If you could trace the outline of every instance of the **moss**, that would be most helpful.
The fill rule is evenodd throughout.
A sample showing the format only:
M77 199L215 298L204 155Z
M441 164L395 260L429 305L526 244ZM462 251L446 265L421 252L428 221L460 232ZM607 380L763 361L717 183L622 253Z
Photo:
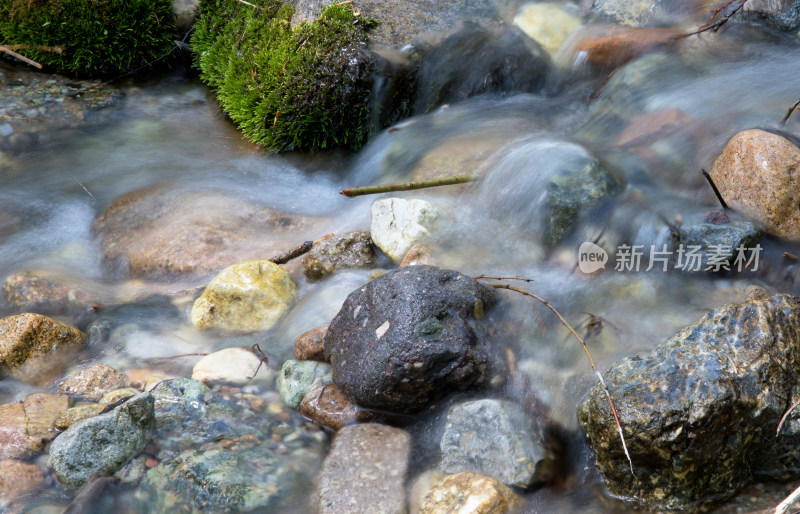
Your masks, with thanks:
M57 72L86 76L97 76L123 73L144 66L169 52L174 47L175 29L170 0L0 0L0 45L26 45L46 47L63 47L64 51L59 53L34 49L19 49L19 53Z
M248 139L270 151L297 149L317 149L337 146L357 149L364 143L370 131L370 99L374 62L366 48L368 24L361 20L357 23L349 5L332 5L325 9L317 20L291 27L293 7L278 0L252 0L257 7L234 0L202 0L200 17L191 41L202 79L215 90L221 107Z

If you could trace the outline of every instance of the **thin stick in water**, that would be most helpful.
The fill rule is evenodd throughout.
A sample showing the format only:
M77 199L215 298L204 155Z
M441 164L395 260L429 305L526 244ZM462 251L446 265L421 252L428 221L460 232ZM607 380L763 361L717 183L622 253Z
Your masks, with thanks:
M725 210L729 208L718 189L712 179L710 175L705 169L701 169L703 175L709 183L712 189L719 201L721 205Z
M789 109L780 122L780 126L785 126L788 120L791 115L800 105L800 99L798 99Z
M406 191L434 187L466 183L476 181L480 179L482 175L474 174L465 175L405 183L357 187L344 189L339 193L348 197L352 197L389 192Z

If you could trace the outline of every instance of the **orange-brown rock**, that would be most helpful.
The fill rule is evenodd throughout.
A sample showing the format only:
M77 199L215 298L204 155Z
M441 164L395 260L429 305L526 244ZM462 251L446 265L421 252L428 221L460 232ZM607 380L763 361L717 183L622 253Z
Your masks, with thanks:
M89 400L96 401L100 400L107 392L126 387L128 386L128 377L124 374L107 365L102 363L98 363L69 376L59 387L59 393L64 394L77 395Z
M2 500L12 500L36 489L44 483L44 474L38 466L11 459L0 460L0 505L2 505Z
M671 47L681 41L675 38L683 33L679 30L659 28L645 28L619 27L598 32L587 33L577 44L574 50L574 55L584 59L586 63L593 68L607 70L613 70L646 53Z
M711 176L726 203L733 209L762 223L770 234L800 242L800 207L797 200L800 189L800 149L787 139L777 134L755 129L738 132L730 139L713 165Z
M317 387L308 392L301 402L299 410L301 415L322 426L337 430L346 425L369 420L371 417L368 412L360 410L354 403L347 398L335 384L330 384Z
M46 442L53 439L57 433L55 423L60 414L68 408L69 400L67 396L36 393L28 396L23 402L16 402L0 405L0 459L25 458L42 450Z
M72 327L38 314L25 313L0 319L0 374L7 373L20 380L36 385L43 385L60 374L67 365L72 362L86 340L86 334Z
M522 506L522 501L510 488L495 479L473 472L463 472L455 474L447 475L426 492L415 511L419 514L505 514L509 512L514 512Z
M296 339L295 346L295 356L296 360L306 360L327 362L324 355L324 337L327 331L329 324L324 324L307 331L302 334Z

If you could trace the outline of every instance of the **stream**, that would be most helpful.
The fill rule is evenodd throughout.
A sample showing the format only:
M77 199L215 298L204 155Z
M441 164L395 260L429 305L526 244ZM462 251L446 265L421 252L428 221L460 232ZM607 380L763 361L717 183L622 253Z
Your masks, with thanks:
M601 372L623 357L644 353L717 306L745 299L751 286L799 295L797 261L800 245L771 237L762 238L758 269L712 273L644 268L616 271L613 249L625 244L659 248L670 241L670 227L720 207L700 169L709 170L727 140L741 129L762 128L800 136L800 114L780 128L777 123L800 94L796 78L800 52L796 36L731 22L718 34L708 34L674 51L655 51L639 57L607 80L570 61L553 71L542 91L481 95L446 105L374 135L366 146L353 155L338 151L269 155L241 138L199 79L180 70L156 77L123 81L114 86L114 101L73 126L42 122L43 139L0 137L0 278L29 270L85 288L98 300L97 308L51 316L83 330L100 326L109 332L91 342L65 375L100 361L120 370L162 365L173 373L189 377L196 358L165 359L172 356L259 344L276 370L293 355L296 336L333 318L348 294L369 280L372 269L342 271L319 281L308 280L297 265L289 267L299 288L296 302L282 321L270 331L234 336L195 330L189 318L192 302L214 273L132 275L123 263L107 260L91 224L115 198L151 185L198 196L216 194L235 199L227 208L256 204L314 220L286 238L296 244L327 234L369 229L372 197L346 198L338 193L346 187L409 181L436 167L484 174L477 183L379 195L428 200L441 212L438 223L425 244L439 266L469 274L531 278L524 287L549 301L582 333ZM597 383L584 351L550 313L518 296L503 294L520 335L517 363L564 432L563 475L558 484L525 493L526 512L625 512L631 507L606 497L590 449L578 427L576 406ZM554 165L583 153L597 158L621 177L622 190L585 213L556 246L545 245L543 182ZM717 510L726 513L771 508L798 484L755 484ZM56 512L70 503L72 492L51 482L17 512ZM578 249L583 242L598 242L611 254L604 270L586 275L578 269ZM58 382L39 388L9 379L0 380L0 404L20 400L35 391L54 392ZM677 112L663 130L656 121L633 135L622 133L635 116ZM123 494L112 488L96 510L128 512ZM30 130L25 121L0 119L0 134ZM243 260L271 257L245 243L236 247ZM202 206L186 214L199 223L215 217L215 206L204 212ZM426 448L425 421L418 421L411 430ZM0 296L0 318L20 312ZM19 74L23 68L3 63L0 74ZM392 261L380 256L375 267L391 270ZM687 18L686 28L700 24Z

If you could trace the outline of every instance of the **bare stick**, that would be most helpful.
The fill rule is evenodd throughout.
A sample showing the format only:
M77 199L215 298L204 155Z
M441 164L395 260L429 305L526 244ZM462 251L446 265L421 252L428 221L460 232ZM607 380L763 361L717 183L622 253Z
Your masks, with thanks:
M793 404L784 414L781 419L777 428L776 435L776 437L779 433L785 421L790 413L799 405L800 405L800 399L799 401Z
M701 28L696 31L678 36L675 37L676 40L685 38L711 30L716 32L735 14L744 7L748 0L744 0L733 10L715 23L710 25L710 23L720 11L731 4L732 0L727 2L715 11L706 23Z
M512 276L506 277L498 277L492 276L480 275L472 278L476 280L480 279L501 280L515 280L527 282L533 282L533 280L525 278Z
M66 46L61 45L59 46L46 46L42 45L22 44L16 44L14 45L5 45L5 48L15 51L18 50L24 50L28 49L40 51L57 53L59 54L66 50Z
M728 205L727 205L718 189L712 179L709 173L705 169L701 169L703 175L709 183L712 189L719 201L721 205L724 209L728 209Z
M555 307L551 305L548 301L528 291L504 284L490 284L493 288L510 290L533 298L546 306L558 317L561 322L572 334L579 342L588 358L594 371L599 379L600 383L604 390L608 400L610 408L614 418L622 444L623 449L629 463L632 474L635 476L631 458L627 448L622 429L617 412L612 400L610 393L601 373L599 371L584 341L574 329L566 320Z
M268 260L276 264L283 264L310 251L314 244L321 242L333 236L334 234L330 233L314 241L306 241L301 245L288 251L278 255Z
M259 7L251 3L244 0L237 0L241 3L255 8L257 8Z
M775 510L775 514L784 514L788 509L800 496L800 487L798 487L785 499L777 506Z
M472 182L479 180L482 175L474 174L469 175L465 175L405 183L357 187L344 189L339 193L348 197L352 197L389 192L403 191L458 184Z
M43 66L37 62L30 59L15 52L9 48L5 46L0 46L0 52L4 52L26 63L39 69L43 69Z
M30 122L43 122L44 120L32 118L21 117L6 115L0 115L0 119L5 119L18 120Z
M800 99L798 99L789 109L780 122L780 125L783 126L786 124L789 118L796 108L797 109L799 105L800 107Z

